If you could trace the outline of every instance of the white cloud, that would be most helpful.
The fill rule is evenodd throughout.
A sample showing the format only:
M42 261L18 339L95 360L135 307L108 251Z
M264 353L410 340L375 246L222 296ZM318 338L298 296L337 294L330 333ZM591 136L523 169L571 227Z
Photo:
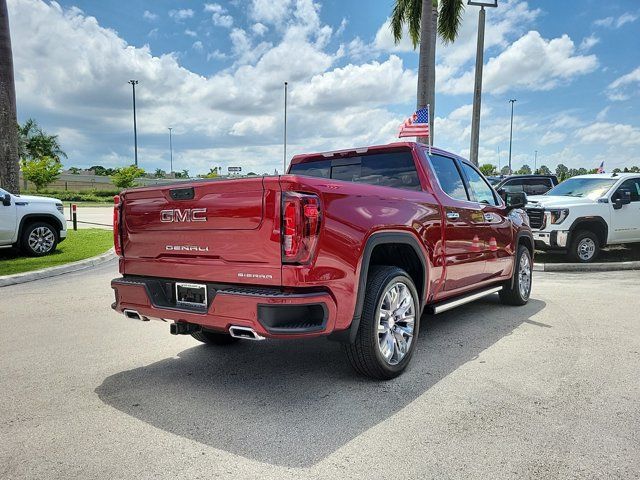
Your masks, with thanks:
M193 43L192 48L195 50L200 52L203 51L204 47L203 43L201 41L197 41Z
M158 19L158 15L149 11L150 10L145 10L143 14L143 18L146 20L150 21L154 21Z
M233 24L233 17L227 14L227 10L219 4L215 3L211 3L209 4L205 4L204 11L211 14L212 21L214 25L226 28L230 28Z
M607 87L606 92L607 95L610 100L619 101L623 101L629 99L632 95L640 93L640 66L631 72L620 77L615 80Z
M504 50L496 57L491 58L484 68L483 81L483 91L499 94L512 89L549 90L578 76L592 72L598 65L596 55L577 55L574 43L567 35L546 41L537 31L530 31ZM471 69L459 77L440 75L437 79L439 91L453 94L472 93L474 73Z
M262 36L267 33L268 29L268 27L263 24L259 22L255 23L251 26L251 28L252 32L256 35L258 36Z
M591 50L594 46L600 43L600 39L594 35L593 34L588 37L585 37L580 44L579 49L579 51L583 52L587 52Z
M184 34L185 32L185 35L195 38L197 37L197 32L194 31L189 29L185 29Z
M227 59L228 55L218 50L214 50L216 51L210 52L207 56L207 60L220 60Z
M174 19L174 20L179 21L186 19L191 18L194 16L194 11L191 9L178 9L176 10L170 10L168 14L170 15L168 16Z
M281 25L288 16L292 0L253 0L250 7L250 12L251 18L257 22L277 26Z
M636 147L640 146L640 128L635 127L627 124L600 122L595 122L581 129L576 132L580 140L585 143L605 143L610 145L626 147Z
M539 143L544 146L552 144L556 144L565 141L567 137L565 133L557 131L547 131L541 138Z
M612 16L605 17L597 20L593 22L595 26L611 28L620 28L626 24L635 22L639 17L637 14L633 14L629 12L626 12L616 18Z

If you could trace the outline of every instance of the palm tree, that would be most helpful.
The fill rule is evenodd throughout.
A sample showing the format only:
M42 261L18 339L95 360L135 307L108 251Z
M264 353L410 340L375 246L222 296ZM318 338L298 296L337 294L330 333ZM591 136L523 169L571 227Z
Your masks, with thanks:
M430 104L430 131L432 143L434 134L435 102L435 58L437 37L438 33L445 43L453 42L457 38L464 8L464 0L395 0L390 25L396 44L402 40L404 24L408 25L408 32L414 47L420 46L419 57L417 96L417 109L423 108ZM426 143L429 139L419 136L418 141ZM429 17L431 21L422 21L422 19Z
M17 122L15 89L12 54L7 5L6 0L0 0L0 187L14 193L19 193L18 133L16 128Z
M23 126L18 126L19 146L18 148L19 158L36 160L45 157L50 157L59 162L61 157L68 158L66 153L62 149L58 141L58 135L49 135L40 128L36 121L32 119L28 119Z

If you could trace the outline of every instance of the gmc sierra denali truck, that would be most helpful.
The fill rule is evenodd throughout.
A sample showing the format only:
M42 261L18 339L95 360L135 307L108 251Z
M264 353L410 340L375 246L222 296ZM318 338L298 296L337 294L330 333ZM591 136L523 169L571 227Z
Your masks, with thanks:
M280 176L213 181L126 190L114 199L114 241L122 277L112 280L115 297L114 309L131 319L168 321L172 334L189 334L207 344L222 345L241 339L254 340L324 336L344 342L349 362L361 374L381 380L398 376L407 366L416 347L422 312L438 313L498 291L504 304L523 305L529 300L534 242L524 207L525 193L506 193L504 201L473 165L454 155L434 148L430 155L425 145L407 142L366 148L295 156L286 175Z

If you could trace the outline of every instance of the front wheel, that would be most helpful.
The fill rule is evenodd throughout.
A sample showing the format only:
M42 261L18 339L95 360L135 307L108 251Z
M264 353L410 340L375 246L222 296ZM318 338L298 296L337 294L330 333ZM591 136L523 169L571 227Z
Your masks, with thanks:
M41 256L46 255L54 251L58 242L56 231L51 224L42 222L37 222L26 226L22 235L21 244L21 248L24 253L30 256Z
M532 281L532 259L529 249L521 244L518 249L515 268L513 274L512 280L506 284L499 294L502 303L509 305L514 305L518 306L525 305L528 301L530 296Z
M596 259L600 250L600 242L597 235L593 232L587 230L577 231L573 237L568 252L570 258L573 262L588 263Z
M371 268L367 281L363 308L360 323L354 343L346 346L347 356L353 368L360 374L379 380L391 379L401 374L406 368L415 350L419 327L419 297L413 281L405 271L397 267L385 266L376 266Z

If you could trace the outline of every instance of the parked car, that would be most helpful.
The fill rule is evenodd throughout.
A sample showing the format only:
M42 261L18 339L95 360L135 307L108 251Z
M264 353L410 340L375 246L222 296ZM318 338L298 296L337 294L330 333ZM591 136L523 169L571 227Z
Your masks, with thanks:
M601 248L610 245L640 242L640 174L614 174L583 175L570 178L543 195L529 197L529 202L526 208L534 234L536 248L543 250L565 250L571 260L578 262L591 262L596 259Z
M486 178L492 186L495 186L501 182L505 177L506 176L501 175L499 176L487 176Z
M389 145L297 156L292 159L288 175L130 189L117 196L114 214L114 241L122 277L112 280L115 297L114 309L133 319L147 320L157 318L171 321L172 334L189 334L203 342L220 346L238 339L261 340L268 338L294 339L323 335L345 343L348 359L357 372L378 379L393 378L405 369L415 351L422 311L438 313L498 291L503 304L524 305L529 299L532 278L533 238L524 209L524 193L506 194L506 204L474 165L452 154L434 148L431 154L418 143L398 143Z
M32 256L40 256L48 254L54 251L59 243L67 237L66 221L62 202L58 199L34 196L17 196L0 189L0 198L2 202L0 209L0 248L18 247L26 254Z
M555 175L511 175L513 176L504 177L500 182L496 184L494 188L499 191L502 190L509 192L523 192L529 195L542 195L560 183Z

